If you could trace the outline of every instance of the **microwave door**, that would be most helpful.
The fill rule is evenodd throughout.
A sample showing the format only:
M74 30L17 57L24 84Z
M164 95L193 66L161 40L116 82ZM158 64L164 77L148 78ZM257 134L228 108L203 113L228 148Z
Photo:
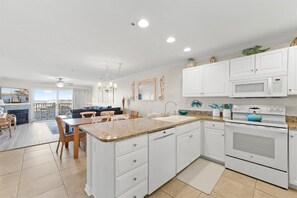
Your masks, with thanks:
M269 79L265 79L261 80L245 81L236 82L238 81L232 82L232 88L231 86L232 93L232 97L267 97L271 95L271 91L269 88Z

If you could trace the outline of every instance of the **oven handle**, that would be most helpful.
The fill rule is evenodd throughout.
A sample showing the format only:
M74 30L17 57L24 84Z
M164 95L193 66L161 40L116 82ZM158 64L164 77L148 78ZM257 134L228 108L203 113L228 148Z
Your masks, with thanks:
M259 130L263 129L268 130L275 132L283 133L286 134L288 133L288 129L275 127L262 126L250 125L245 124L233 123L225 123L226 126L231 126L229 127L235 126L245 128L259 129Z

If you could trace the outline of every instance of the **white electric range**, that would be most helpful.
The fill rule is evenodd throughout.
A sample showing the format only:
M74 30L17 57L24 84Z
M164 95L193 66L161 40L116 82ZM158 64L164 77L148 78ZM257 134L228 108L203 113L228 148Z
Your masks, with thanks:
M233 119L226 120L226 153L225 164L227 168L237 171L285 188L288 188L288 127L285 121L286 117L286 110L285 106L250 105L234 105L233 110ZM261 116L262 114L262 122L257 122L247 121L245 113L249 112L253 113L253 109L258 109Z

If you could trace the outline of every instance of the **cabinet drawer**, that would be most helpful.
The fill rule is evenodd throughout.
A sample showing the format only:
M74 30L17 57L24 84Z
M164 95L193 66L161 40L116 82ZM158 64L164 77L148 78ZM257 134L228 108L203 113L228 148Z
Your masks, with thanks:
M139 150L122 156L117 158L116 161L116 176L119 176L141 165L147 162L148 160L148 148L146 147Z
M189 124L180 125L176 127L176 135L181 135L188 132L192 130L192 128L191 123L187 123Z
M205 121L204 123L204 127L207 128L219 130L223 130L224 132L224 122L217 122Z
M116 143L115 148L116 146L116 157L122 156L123 155L140 149L148 146L148 135L143 135L141 136L140 136L126 140L122 141Z
M191 129L193 130L201 128L200 127L200 121L196 122L192 122L191 125Z
M130 190L118 197L119 198L142 198L146 195L148 194L148 184L147 180L145 180Z
M147 179L148 175L148 167L147 163L143 165L121 176L116 178L116 196L118 196L130 189L132 188L146 179Z

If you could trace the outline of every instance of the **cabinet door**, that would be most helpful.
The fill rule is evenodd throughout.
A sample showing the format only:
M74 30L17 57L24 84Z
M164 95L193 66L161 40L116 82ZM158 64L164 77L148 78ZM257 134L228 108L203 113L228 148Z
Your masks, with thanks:
M256 75L260 75L272 73L276 75L285 75L287 74L288 60L288 48L282 48L284 49L277 50L261 53L256 55L256 67L255 73Z
M290 134L289 139L289 183L295 185L297 185L297 131L291 131L290 129L289 136Z
M255 71L255 56L253 55L244 57L240 58L232 59L230 61L230 78L236 78L253 76Z
M183 169L190 164L190 140L189 133L184 134L179 136L177 136L177 173L181 171Z
M293 47L291 47L289 48L288 71L288 94L291 95L296 95L297 93L297 46Z
M198 158L201 154L201 137L200 128L198 129L193 130L190 134L190 148L191 152L190 161L192 162Z
M215 63L203 66L204 70L203 71L203 84L202 82L203 88L203 96L228 96L228 92L229 74L229 61L223 61L221 62Z
M183 96L186 97L190 97L201 96L202 94L202 67L195 67L193 68L184 69L183 72Z
M205 156L219 161L224 162L225 149L224 148L224 132L219 130L213 129L205 128Z

